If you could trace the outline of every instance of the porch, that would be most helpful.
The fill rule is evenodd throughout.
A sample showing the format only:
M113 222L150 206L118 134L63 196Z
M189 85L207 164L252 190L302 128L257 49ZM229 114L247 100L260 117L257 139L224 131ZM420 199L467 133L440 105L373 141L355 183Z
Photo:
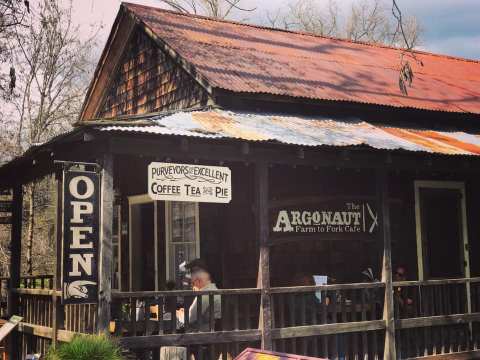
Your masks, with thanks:
M142 359L159 353L160 346L184 346L201 359L215 359L222 353L225 358L232 358L247 347L260 347L264 330L259 322L259 311L261 299L261 290L257 288L197 292L187 291L113 292L112 307L122 309L114 312L109 328L131 355ZM354 359L358 358L379 359L384 358L387 324L383 317L384 305L383 300L385 283L377 282L351 284L271 288L269 293L272 303L272 326L270 333L273 348L278 351L337 359L341 358ZM405 309L395 300L395 344L398 358L420 358L444 354L450 358L470 359L478 356L480 338L478 324L480 320L480 277L459 279L393 282L393 286L406 290L413 301L411 308ZM69 341L75 333L93 333L96 319L96 307L92 305L59 306L60 293L51 289L38 287L13 290L19 299L19 314L25 318L19 328L19 339L23 354L35 352L44 353L52 341ZM222 300L222 317L219 323L214 320L212 308L209 309L209 332L192 331L186 318L184 328L179 330L168 314L175 314L176 305L183 305L196 297L201 300L201 296L220 296ZM321 299L312 306L312 300L318 294ZM56 318L60 325L55 329L52 325Z
M97 305L62 305L59 261L56 272L46 280L22 279L20 272L20 253L13 251L8 298L8 314L18 314L24 317L12 345L23 353L44 352L49 344L70 339L76 333L112 332L133 357L145 358L167 345L185 346L200 359L212 359L222 354L225 359L236 355L248 346L336 359L412 358L447 354L463 358L478 357L480 311L479 264L468 255L478 249L476 217L478 192L475 185L478 179L476 159L352 149L343 151L230 141L222 142L166 137L160 143L148 136L133 138L123 135L105 137L98 131L80 140L77 147L57 145L56 153L69 160L102 163L102 238L99 267L101 289ZM151 200L145 197L147 164L159 160L171 163L221 165L231 168L234 193L231 204L178 204ZM366 220L365 231L346 233L333 230L325 235L313 232L274 233L280 210L311 211L326 209L341 212L347 203L355 205L369 204L372 212ZM196 292L179 288L182 283L176 270L181 262L197 257L204 259L221 290ZM436 194L446 201L453 201L453 212L440 208L455 226L443 228L454 241L438 241L439 252L431 252L427 240L436 235L424 210L439 207L429 200L430 189L446 191ZM200 312L206 296L210 302L216 297L221 297L221 318L216 320L212 307L208 308L208 331L195 331L186 315L182 327L178 325L175 309L186 308L196 299ZM12 248L20 249L22 184L13 184ZM52 158L37 158L42 166L34 176L52 172ZM305 284L304 276L320 275L327 280L325 285ZM408 270L408 278L397 282L393 271L400 265ZM452 255L448 267L433 267L445 253ZM105 151L88 153L92 142L107 144ZM175 224L182 224L180 237L189 241L174 241ZM367 281L362 272L370 267L373 277ZM60 220L57 226L57 244L61 243ZM20 173L25 181L31 181L33 176ZM183 257L175 257L175 249L180 249ZM438 224L447 223L436 213ZM177 290L166 290L170 281ZM61 178L57 176L60 191Z

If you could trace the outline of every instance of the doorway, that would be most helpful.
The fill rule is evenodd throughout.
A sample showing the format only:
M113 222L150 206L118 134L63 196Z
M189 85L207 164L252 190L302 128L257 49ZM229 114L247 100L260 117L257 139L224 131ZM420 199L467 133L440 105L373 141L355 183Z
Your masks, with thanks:
M137 196L132 196L128 198L129 206L129 251L130 257L129 261L130 267L130 281L129 285L130 291L154 291L158 282L157 255L157 204L151 198L146 195L139 195Z
M428 181L415 181L415 205L417 244L418 272L420 280L431 279L440 279L470 277L466 212L464 183L460 182Z

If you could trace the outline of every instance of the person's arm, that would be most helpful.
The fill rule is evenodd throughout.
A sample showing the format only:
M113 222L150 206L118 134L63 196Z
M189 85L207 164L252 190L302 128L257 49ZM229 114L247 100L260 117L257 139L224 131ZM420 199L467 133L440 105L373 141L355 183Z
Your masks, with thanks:
M197 299L196 296L194 300L192 303L189 308L189 322L192 323L196 322L197 320Z
M197 303L198 296L197 296L192 303L192 304L189 309L189 322L192 323L198 321L197 315L198 313L198 301ZM203 295L202 298L201 310L202 316L208 311L209 307L209 296L207 295Z

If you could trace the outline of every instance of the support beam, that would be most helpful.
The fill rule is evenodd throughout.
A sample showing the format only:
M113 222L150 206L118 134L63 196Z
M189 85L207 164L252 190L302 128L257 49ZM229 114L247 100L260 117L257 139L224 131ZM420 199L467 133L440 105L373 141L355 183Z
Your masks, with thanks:
M10 280L8 284L8 290L7 311L9 316L18 315L18 295L11 290L20 287L21 255L22 222L23 208L23 188L21 183L16 183L13 188L12 220L11 229L10 260ZM19 358L18 352L20 343L18 335L12 334L10 337L10 349L11 359L15 360Z
M257 164L255 172L255 196L257 223L257 231L259 242L259 264L258 285L261 290L260 326L261 334L261 348L267 350L273 350L272 333L272 316L270 286L270 266L269 261L270 253L270 249L268 245L269 230L268 207L268 167L266 163L261 162Z
M55 240L56 266L54 280L54 290L61 292L62 286L62 274L63 252L62 246L63 244L63 175L61 171L55 174L56 188L55 199L56 209ZM52 298L53 307L52 318L52 347L55 348L58 340L58 332L60 329L64 329L64 321L65 317L64 306L61 304L60 297L53 295Z
M103 165L101 180L100 211L100 230L99 263L98 269L99 277L99 295L97 325L97 332L102 333L108 331L108 327L110 319L111 287L112 268L113 264L112 260L113 254L112 245L113 211L114 194L113 185L114 158L112 154L107 152L103 156L102 166Z
M391 245L390 216L390 209L388 201L389 192L388 185L388 178L386 170L381 169L376 171L377 189L377 194L381 208L381 222L383 237L383 249L382 272L382 280L385 284L384 311L383 316L383 320L385 320L386 328L385 336L384 359L395 360L396 358L395 331L394 304L392 278Z

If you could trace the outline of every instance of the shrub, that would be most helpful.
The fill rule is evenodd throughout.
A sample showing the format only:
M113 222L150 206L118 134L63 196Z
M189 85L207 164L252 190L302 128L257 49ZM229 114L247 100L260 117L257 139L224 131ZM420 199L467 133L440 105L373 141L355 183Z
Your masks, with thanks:
M73 338L71 342L62 344L56 347L55 349L51 348L46 356L46 360L123 360L118 345L110 338L104 335L81 335Z

